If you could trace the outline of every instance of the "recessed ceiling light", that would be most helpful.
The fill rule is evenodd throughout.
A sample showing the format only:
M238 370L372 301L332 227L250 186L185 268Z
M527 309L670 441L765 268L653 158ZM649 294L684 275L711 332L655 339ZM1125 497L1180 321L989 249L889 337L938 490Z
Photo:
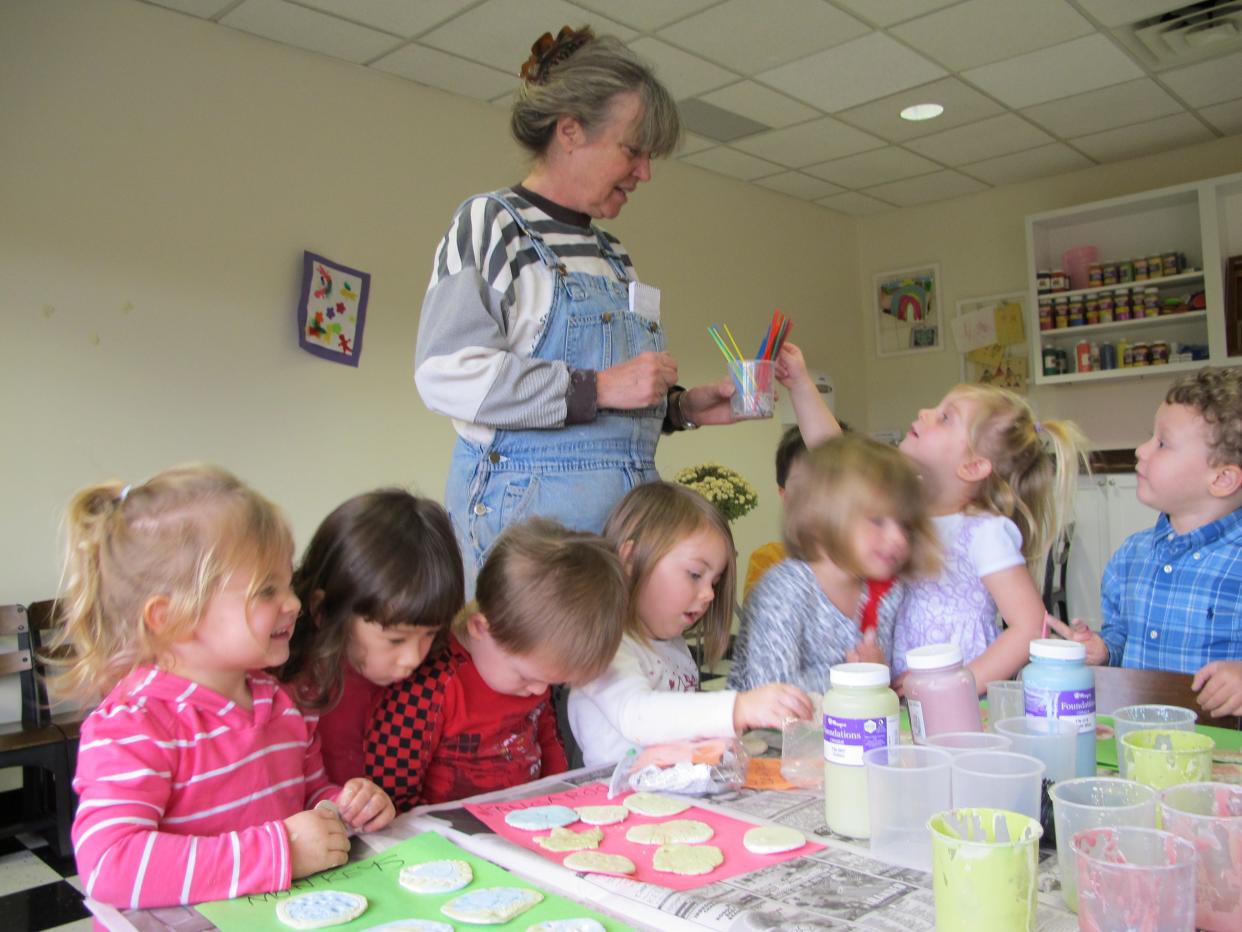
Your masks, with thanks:
M944 106L934 103L923 103L904 108L900 113L900 118L910 121L921 121L933 119L941 115L944 110Z

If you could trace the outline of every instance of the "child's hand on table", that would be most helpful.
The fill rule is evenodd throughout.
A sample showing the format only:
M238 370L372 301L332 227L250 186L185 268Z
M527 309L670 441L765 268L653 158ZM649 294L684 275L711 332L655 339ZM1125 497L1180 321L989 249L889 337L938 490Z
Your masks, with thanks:
M734 729L739 732L754 728L781 728L788 719L806 720L813 717L812 702L805 692L793 685L777 683L737 693L734 709Z
M1242 661L1211 661L1196 673L1192 683L1192 688L1199 693L1198 702L1201 707L1214 717L1242 714Z
M357 830L365 832L379 830L387 826L395 816L395 808L389 796L374 783L364 778L358 777L348 780L336 801L342 820Z
M348 859L350 844L344 825L333 809L326 807L300 812L284 820L290 844L291 876L296 879L345 864Z
M1045 614L1045 623L1047 627L1065 639L1084 644L1086 649L1086 663L1090 665L1103 665L1109 662L1109 650L1103 639L1078 618L1073 619L1072 624L1068 625L1050 614Z

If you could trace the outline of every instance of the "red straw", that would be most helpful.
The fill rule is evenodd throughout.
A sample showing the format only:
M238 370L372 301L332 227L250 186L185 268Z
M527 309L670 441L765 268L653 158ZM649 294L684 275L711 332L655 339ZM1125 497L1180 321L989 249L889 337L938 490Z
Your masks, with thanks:
M772 354L772 358L775 358L783 344L788 334L792 327L792 321L788 318L784 318L779 332L777 336L775 349Z
M781 315L779 309L775 309L767 332L761 344L760 359L770 359L774 358L774 349L778 330L779 331Z

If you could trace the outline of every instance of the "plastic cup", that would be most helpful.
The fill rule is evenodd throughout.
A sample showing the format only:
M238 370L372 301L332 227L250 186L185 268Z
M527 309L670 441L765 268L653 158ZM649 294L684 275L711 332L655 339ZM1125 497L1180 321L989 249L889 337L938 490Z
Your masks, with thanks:
M736 419L750 419L769 418L773 416L775 406L773 364L772 360L744 360L729 363L729 372L736 388L730 400L731 410Z
M1076 858L1072 845L1073 836L1084 830L1105 827L1137 827L1154 828L1156 824L1156 792L1151 788L1129 780L1111 777L1083 777L1056 783L1049 792L1054 810L1057 860L1063 898L1071 910L1078 911Z
M1044 763L1035 757L1008 751L980 751L955 757L952 764L952 784L953 804L955 808L990 808L1014 811L1039 821Z
M1091 932L1124 932L1149 929L1161 932L1194 932L1196 858L1193 845L1171 833L1150 828L1119 827L1086 829L1072 837L1072 848L1076 852L1079 899L1079 928Z
M994 731L996 723L1007 718L1023 717L1025 713L1024 685L1019 679L1009 681L997 681L987 684L988 719Z
M1148 704L1127 706L1113 711L1115 751L1118 761L1120 776L1127 777L1125 761L1121 752L1121 741L1124 735L1133 731L1157 729L1183 731L1193 731L1197 715L1191 710L1182 707L1167 705Z
M822 722L813 720L790 720L782 727L782 749L780 769L781 775L791 784L801 787L822 787L824 772L824 742Z
M938 813L927 822L932 842L936 928L958 932L1016 932L1036 929L1038 841L1042 832L1037 820L1017 813L991 809L966 808Z
M1004 751L1010 749L1012 742L1005 736L987 732L947 732L927 737L926 746L936 747L947 751L955 757L978 751Z
M871 853L878 858L910 868L929 870L931 866L931 848L925 827L930 816L951 806L951 755L945 750L925 746L895 745L871 749L864 756L868 784Z
M1196 876L1196 927L1213 932L1234 932L1242 928L1242 786L1214 783L1192 783L1162 790L1159 799L1163 828L1194 845L1199 858Z
M1075 777L1077 750L1077 727L1072 721L1022 716L996 721L994 727L996 732L1010 738L1013 752L1031 755L1043 761L1046 767L1045 779L1054 782Z
M1125 762L1123 766L1128 778L1152 787L1158 790L1185 783L1204 782L1211 779L1211 753L1216 744L1209 736L1193 732L1162 730L1131 731L1121 741L1121 756Z

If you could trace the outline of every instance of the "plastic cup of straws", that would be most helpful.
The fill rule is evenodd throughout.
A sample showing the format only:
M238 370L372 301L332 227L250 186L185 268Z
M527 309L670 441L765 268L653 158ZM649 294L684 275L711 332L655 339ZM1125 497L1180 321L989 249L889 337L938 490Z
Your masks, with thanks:
M734 384L734 393L730 400L733 415L736 420L771 418L774 414L775 406L774 381L774 362L769 359L733 360L729 362L729 371Z

